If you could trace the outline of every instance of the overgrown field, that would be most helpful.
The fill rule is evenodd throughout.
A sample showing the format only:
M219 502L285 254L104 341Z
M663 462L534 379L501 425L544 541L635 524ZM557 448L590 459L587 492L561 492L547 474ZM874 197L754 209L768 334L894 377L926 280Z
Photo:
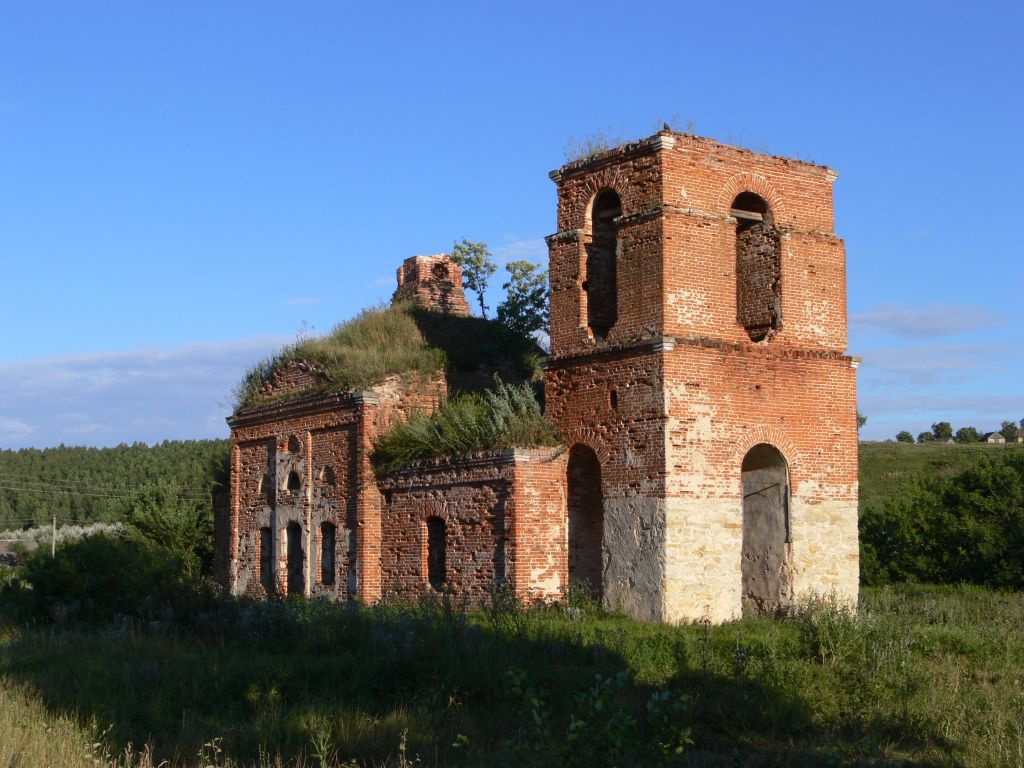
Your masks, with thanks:
M860 530L862 583L877 585L904 582L945 583L969 583L1024 590L1024 445L953 445L861 444L861 489Z
M0 765L51 766L57 754L118 753L128 744L153 746L156 757L180 765L270 764L339 765L538 765L873 765L1020 766L1024 752L1024 596L968 587L901 587L866 590L858 618L830 604L807 606L789 620L748 619L714 627L699 624L679 627L645 624L582 606L519 610L503 603L469 615L437 605L349 607L309 601L263 604L226 603L181 619L151 605L150 613L87 627L77 622L73 606L53 612L54 623L7 629L0 647Z
M1006 451L1024 450L1021 446L979 443L967 444L941 444L937 443L911 444L896 442L860 442L859 448L860 508L862 514L867 510L881 507L887 502L911 493L927 476L936 475L949 476L975 463L981 458L1001 455Z

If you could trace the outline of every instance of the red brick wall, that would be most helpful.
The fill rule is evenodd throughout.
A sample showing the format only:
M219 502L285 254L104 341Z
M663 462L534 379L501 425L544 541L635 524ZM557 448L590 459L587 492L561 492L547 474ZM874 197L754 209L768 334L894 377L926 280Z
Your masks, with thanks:
M564 457L551 451L518 451L421 463L396 473L380 481L385 499L382 517L381 573L383 594L412 598L434 591L427 579L427 520L433 516L444 520L446 532L447 578L442 589L457 600L475 604L487 598L495 588L506 586L522 597L550 597L560 595L565 581Z
M412 301L421 308L459 316L468 316L469 309L462 286L461 268L446 254L438 254L429 256L419 255L406 259L397 271L398 286L393 297L393 301Z
M741 513L740 464L752 438L777 445L789 461L795 514L817 535L834 522L844 541L833 561L806 538L793 542L798 582L832 584L856 592L856 376L846 349L845 253L833 231L832 186L836 174L818 165L761 155L704 139L665 132L656 136L565 167L551 174L558 188L558 233L549 237L552 353L545 377L547 411L574 443L591 445L601 458L605 514L605 602L624 601L632 613L672 619L704 609L658 591L702 581L727 583L734 553L738 607L738 551L733 553L735 514ZM597 193L610 187L623 201L617 224L619 319L603 343L586 332L583 256L589 232L588 209ZM753 192L765 201L779 246L761 261L764 280L737 280L737 220L730 215L731 203L742 192ZM714 616L727 617L734 597L725 588L700 600ZM776 326L761 343L753 343L741 319L751 326ZM763 310L744 311L737 298L746 288L750 306L765 305ZM649 602L630 604L631 593L650 592ZM646 568L652 552L668 570ZM698 537L703 503L709 527ZM781 311L781 322L773 322L769 306Z
M277 593L287 594L286 529L289 523L299 524L302 534L306 594L372 600L380 597L381 500L369 461L375 438L413 410L432 411L445 391L444 382L394 377L361 394L333 393L248 409L229 420L232 432L231 503L216 519L216 540L225 551L228 566L220 571L233 593L257 597L266 596L260 574L260 528L270 527L273 531ZM334 578L325 583L322 577L322 523L335 525ZM298 493L289 493L286 480L293 471L301 479ZM271 493L260 492L260 482L266 475Z

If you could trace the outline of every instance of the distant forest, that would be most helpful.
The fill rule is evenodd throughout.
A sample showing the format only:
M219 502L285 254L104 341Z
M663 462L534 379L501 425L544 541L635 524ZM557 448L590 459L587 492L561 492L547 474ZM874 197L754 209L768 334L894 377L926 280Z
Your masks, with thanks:
M228 440L202 440L198 441L168 441L152 446L141 443L107 448L65 447L0 451L0 531L47 524L55 513L59 525L122 521L126 504L145 488L157 483L172 484L177 494L212 506L211 494L216 484L227 483L229 444Z

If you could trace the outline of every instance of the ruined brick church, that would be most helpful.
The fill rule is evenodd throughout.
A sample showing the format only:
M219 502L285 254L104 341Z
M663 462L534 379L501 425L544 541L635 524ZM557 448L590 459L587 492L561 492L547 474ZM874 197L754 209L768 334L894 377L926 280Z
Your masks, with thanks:
M557 231L549 237L550 353L543 362L545 412L566 438L562 448L516 449L413 463L382 477L374 475L369 456L380 433L413 410L430 412L454 385L448 377L392 376L360 391L316 389L317 367L296 361L274 373L264 402L231 415L231 503L217 515L217 547L222 579L233 594L251 596L300 594L369 601L441 591L472 604L500 586L526 599L555 599L576 583L610 607L647 620L727 620L749 610L775 612L806 595L829 593L854 601L858 591L856 359L846 355L845 247L833 230L833 170L810 163L769 156L666 130L651 137L566 165L550 174L558 192ZM440 255L408 258L399 269L396 297L440 313L468 315L458 265Z

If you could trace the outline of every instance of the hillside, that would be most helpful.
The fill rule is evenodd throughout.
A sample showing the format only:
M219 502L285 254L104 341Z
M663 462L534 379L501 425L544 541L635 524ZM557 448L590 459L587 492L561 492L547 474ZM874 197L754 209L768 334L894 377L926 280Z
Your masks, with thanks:
M983 456L997 456L1008 449L1013 451L1014 445L999 445L982 443L966 444L913 444L894 442L877 442L865 441L859 443L860 511L862 517L867 510L880 508L886 501L904 495L913 490L927 477L933 475L950 476L975 463Z
M173 482L183 493L209 503L214 484L225 479L229 452L227 440L200 440L196 441L168 441L152 446L139 443L108 448L65 447L0 451L0 531L47 523L55 513L61 525L121 520L121 508L125 500L142 486L160 480Z

